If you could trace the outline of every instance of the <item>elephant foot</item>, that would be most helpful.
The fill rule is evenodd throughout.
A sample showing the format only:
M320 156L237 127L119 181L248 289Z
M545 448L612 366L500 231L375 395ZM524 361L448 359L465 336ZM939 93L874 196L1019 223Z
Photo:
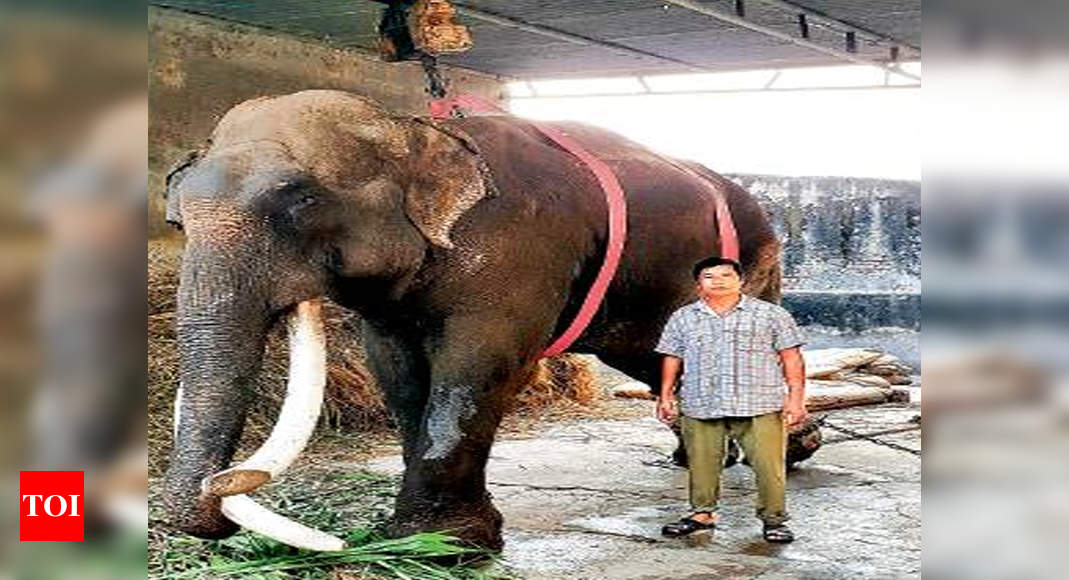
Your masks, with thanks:
M689 466L689 459L685 448L681 443L672 454L672 460L673 464L679 467L686 468Z
M810 417L805 423L789 436L786 455L787 466L792 468L795 464L810 458L823 444L820 422Z
M387 524L385 530L387 535L394 538L407 536L423 532L442 532L459 539L462 543L497 553L501 551L504 544L501 534L503 518L498 510L494 507L488 493L484 500L466 503L446 500L426 501L415 500L399 501L394 515Z
M729 439L727 445L727 449L724 460L724 469L734 466L737 462L738 463L742 454L741 450L737 442L733 439Z

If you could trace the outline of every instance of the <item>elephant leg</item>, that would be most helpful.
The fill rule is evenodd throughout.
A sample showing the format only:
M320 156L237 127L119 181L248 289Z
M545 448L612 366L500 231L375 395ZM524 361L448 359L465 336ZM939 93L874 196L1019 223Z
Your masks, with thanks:
M391 536L401 536L424 531L445 531L467 542L497 551L502 547L501 531L502 517L492 503L486 487L485 467L497 428L507 405L533 370L534 364L523 365L516 349L502 348L496 337L487 336L487 324L481 324L456 339L447 338L441 343L447 345L432 357L430 393L416 450L407 464L402 488L397 500L394 517L387 529Z
M368 366L384 396L387 407L396 422L402 438L405 462L408 463L418 444L422 419L428 396L429 386L429 373L426 361L415 342L404 339L400 335L383 331L364 320L363 327L364 346L367 354Z
M633 378L649 385L653 394L659 396L661 379L660 375L662 355L654 353L646 353L648 354L619 356L609 355L599 355L599 359L606 364L628 375ZM689 462L678 419L671 425L671 429L676 438L676 448L672 454L672 460L675 465L686 468Z

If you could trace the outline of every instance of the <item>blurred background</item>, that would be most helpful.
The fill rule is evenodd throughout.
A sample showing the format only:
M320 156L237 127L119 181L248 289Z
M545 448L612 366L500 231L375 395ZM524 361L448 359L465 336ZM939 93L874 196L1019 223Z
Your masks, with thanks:
M145 572L145 556L144 313L147 108L145 77L144 7L134 2L5 2L0 5L0 215L0 305L0 376L3 399L0 421L0 495L17 498L19 470L85 470L86 541L82 543L18 543L18 508L14 500L0 505L0 576L16 578L140 578Z
M1069 368L1064 352L1069 334L1069 157L1063 142L1069 126L1069 7L1063 2L980 2L926 2L924 18L926 85L924 91L923 282L923 339L926 425L924 467L924 570L934 578L1063 578L1069 557L1064 548L1069 539Z

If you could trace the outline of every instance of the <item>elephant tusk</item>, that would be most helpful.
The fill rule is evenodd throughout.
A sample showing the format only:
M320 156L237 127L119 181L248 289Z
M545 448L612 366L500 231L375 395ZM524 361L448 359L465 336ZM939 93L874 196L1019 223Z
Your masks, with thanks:
M254 454L239 464L207 477L202 483L203 491L219 496L228 496L247 493L275 478L293 462L306 445L316 425L322 404L326 379L326 350L320 301L303 301L288 319L290 357L287 393L274 428L268 438Z
M318 551L338 551L345 548L345 542L339 538L285 518L265 508L246 495L240 494L222 498L221 507L222 513L229 519L245 528L272 538L285 544L299 548Z
M175 397L173 412L173 440L177 442L178 438L179 428L181 420L181 409L183 398L184 386L180 381Z
M243 527L295 547L320 551L337 551L346 547L343 540L288 519L263 507L245 494L276 477L293 462L303 449L315 428L323 400L326 378L326 349L320 301L305 301L300 303L288 320L290 357L287 393L274 428L266 441L254 454L238 465L205 478L202 484L203 491L221 497L221 509L224 516Z

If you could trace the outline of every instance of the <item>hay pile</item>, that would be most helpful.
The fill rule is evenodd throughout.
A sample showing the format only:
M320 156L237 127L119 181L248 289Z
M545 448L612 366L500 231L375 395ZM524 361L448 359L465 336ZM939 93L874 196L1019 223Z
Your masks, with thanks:
M150 242L148 250L148 437L150 449L150 472L157 476L165 468L171 442L172 405L178 381L178 355L175 331L175 302L181 253L181 243L160 240ZM319 431L362 432L392 430L392 425L380 394L367 370L359 332L359 316L327 302L324 312L328 349L328 377L326 398ZM544 360L514 406L511 414L536 417L551 411L574 415L593 405L598 398L594 375L587 360L576 354ZM262 368L256 387L258 396L250 412L241 444L242 449L253 448L267 436L284 395L287 370L287 352L285 330L279 325L269 337Z
M509 409L505 422L505 428L525 430L538 420L551 418L556 420L580 416L590 416L600 399L600 392L593 367L594 363L585 355L564 354L556 357L541 360L533 376Z
M181 240L149 240L147 254L147 291L148 313L150 317L154 315L172 313L176 310L176 303L182 247Z

